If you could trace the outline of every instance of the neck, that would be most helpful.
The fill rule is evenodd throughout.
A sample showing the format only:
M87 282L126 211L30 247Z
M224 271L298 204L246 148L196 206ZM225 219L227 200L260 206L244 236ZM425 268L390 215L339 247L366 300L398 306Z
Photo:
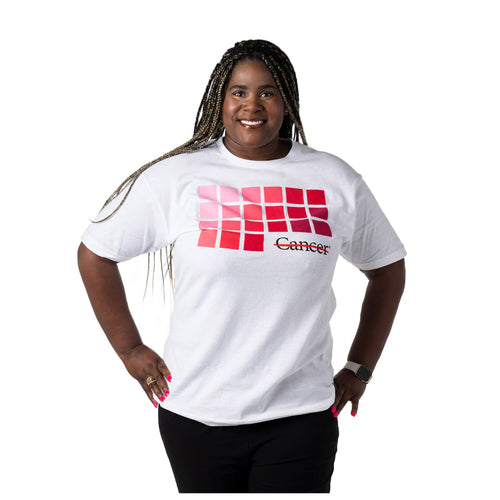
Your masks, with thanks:
M291 149L291 142L283 139L278 139L263 146L259 146L253 147L239 144L228 137L224 135L223 142L227 149L234 155L240 158L255 161L267 161L285 157Z

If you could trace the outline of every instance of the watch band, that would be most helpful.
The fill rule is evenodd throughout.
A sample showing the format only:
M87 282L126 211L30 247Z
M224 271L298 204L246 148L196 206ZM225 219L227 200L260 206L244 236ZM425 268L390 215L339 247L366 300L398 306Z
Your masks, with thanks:
M351 361L347 361L344 367L345 368L353 372L359 379L365 383L367 383L371 380L372 376L371 370L364 365Z

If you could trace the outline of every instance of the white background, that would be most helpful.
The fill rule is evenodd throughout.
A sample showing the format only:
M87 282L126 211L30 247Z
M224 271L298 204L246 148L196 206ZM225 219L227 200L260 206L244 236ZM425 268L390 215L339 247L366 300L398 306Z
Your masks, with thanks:
M348 407L339 417L341 432L331 494L338 499L494 498L498 460L498 290L498 183L500 125L499 20L494 1L396 1L178 2L143 0L29 1L3 2L0 10L1 88L2 320L1 378L3 403L0 450L2 462L1 498L13 499L164 498L177 491L156 425L156 413L137 383L130 378L97 325L76 269L76 251L81 233L109 194L130 172L190 138L198 105L212 69L225 50L243 38L267 38L280 46L290 57L298 74L303 122L310 146L339 155L364 176L407 248L407 288L389 341L354 420ZM146 343L161 352L165 338L169 305L163 306L158 288L142 302L147 259L142 257L122 266L130 303ZM335 370L342 368L355 330L366 279L356 269L341 261L334 282L339 306L333 320Z

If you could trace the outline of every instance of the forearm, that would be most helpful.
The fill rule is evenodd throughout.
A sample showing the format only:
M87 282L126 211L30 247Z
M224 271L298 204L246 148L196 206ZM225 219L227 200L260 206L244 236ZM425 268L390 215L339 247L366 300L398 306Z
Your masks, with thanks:
M359 326L348 355L348 360L363 364L373 371L380 357L390 332L405 285L405 270L404 259L388 266L371 271L365 272L369 280L361 310Z
M81 244L78 250L78 266L89 298L97 319L113 348L119 356L125 354L143 343L128 306L122 280L116 263L98 256Z

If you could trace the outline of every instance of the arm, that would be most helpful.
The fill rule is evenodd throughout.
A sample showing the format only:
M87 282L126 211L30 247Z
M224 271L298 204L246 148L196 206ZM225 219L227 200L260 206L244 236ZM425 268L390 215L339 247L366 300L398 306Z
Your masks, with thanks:
M391 329L404 288L405 282L405 266L404 259L392 264L376 269L368 271L362 271L369 280L361 310L359 326L348 355L348 360L363 364L373 371L379 359ZM360 380L349 370L341 369L334 378L336 393L334 406L338 415L347 402L351 400L353 417L357 412L359 400L367 385Z
M113 348L120 358L131 375L137 379L151 401L156 406L153 393L161 400L165 397L168 386L165 379L171 375L163 360L153 351L143 344L139 333L129 309L121 277L116 263L108 259L103 258L93 253L82 242L78 249L78 264L82 279L97 319ZM147 385L146 380L148 376L152 376L158 380L156 384Z

